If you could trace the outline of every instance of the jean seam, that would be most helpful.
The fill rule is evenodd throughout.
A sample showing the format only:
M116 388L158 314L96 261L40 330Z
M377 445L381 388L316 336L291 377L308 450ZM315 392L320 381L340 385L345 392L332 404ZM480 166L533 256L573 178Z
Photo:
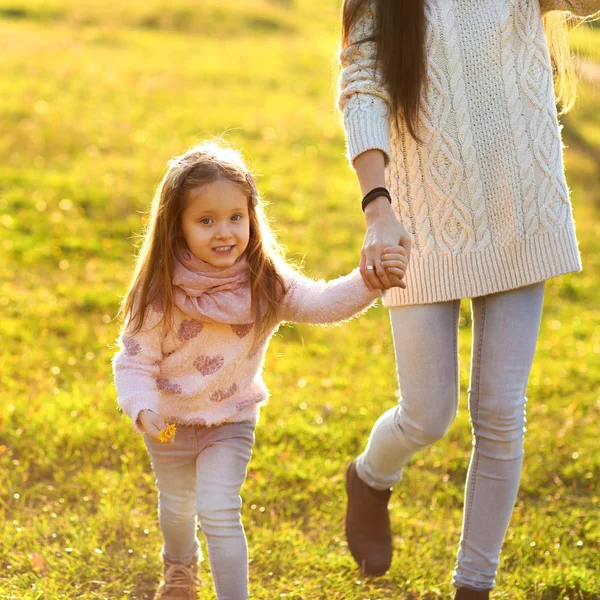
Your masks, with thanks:
M476 359L475 395L473 405L471 408L472 414L473 434L475 438L473 447L474 457L472 479L465 509L465 528L464 539L466 540L469 533L470 521L475 489L479 458L477 451L477 429L476 431L478 416L480 389L481 367L481 359L485 326L486 308L485 297L481 299L481 327L478 339L478 343Z
M455 403L454 412L457 413L459 400L459 369L458 346L458 324L460 309L460 300L455 303L453 319L453 341L454 363L454 381Z

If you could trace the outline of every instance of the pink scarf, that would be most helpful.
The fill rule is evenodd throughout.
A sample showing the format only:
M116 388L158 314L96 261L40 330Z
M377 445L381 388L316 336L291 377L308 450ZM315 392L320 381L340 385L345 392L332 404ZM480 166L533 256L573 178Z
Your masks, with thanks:
M224 268L215 267L196 257L187 247L187 245L177 249L174 263L173 286L175 305L187 315L202 322L232 324L247 324L255 322L251 307L250 272L245 256L241 256L234 265Z

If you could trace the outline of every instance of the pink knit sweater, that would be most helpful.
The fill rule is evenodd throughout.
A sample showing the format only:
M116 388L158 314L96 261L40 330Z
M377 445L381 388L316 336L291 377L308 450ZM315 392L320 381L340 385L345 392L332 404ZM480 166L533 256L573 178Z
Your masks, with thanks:
M155 308L149 308L142 330L133 336L126 327L119 338L120 348L112 361L119 406L136 424L139 413L145 409L153 410L169 422L184 424L213 425L229 422L257 421L260 405L268 398L268 391L262 379L262 367L269 339L279 325L274 326L262 342L253 350L253 325L235 325L203 322L191 318L175 307L172 331L160 323L163 314ZM370 306L380 294L367 290L357 269L350 274L328 282L311 280L293 272L285 273L288 291L281 302L280 321L325 324L346 320Z

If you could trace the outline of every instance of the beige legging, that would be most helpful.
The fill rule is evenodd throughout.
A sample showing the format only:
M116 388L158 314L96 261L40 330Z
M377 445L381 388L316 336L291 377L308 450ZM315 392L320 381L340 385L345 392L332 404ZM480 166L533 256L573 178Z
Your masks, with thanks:
M248 597L248 562L246 538L240 516L242 502L239 493L252 452L255 423L242 422L210 427L178 425L174 444L160 444L144 436L159 489L159 521L164 540L163 556L172 562L187 564L200 557L200 548L196 535L196 515L206 537L216 595L219 600L243 600Z
M469 406L473 435L473 449L466 484L462 533L453 581L454 585L482 589L494 587L499 554L516 498L522 465L526 397L525 393L539 330L544 291L544 282L538 284L472 300L473 336ZM390 310L401 397L399 403L382 415L374 425L366 449L357 462L358 476L374 488L387 489L400 481L404 467L415 453L440 439L445 433L456 415L459 394L457 333L460 304L459 300L437 304L397 307Z

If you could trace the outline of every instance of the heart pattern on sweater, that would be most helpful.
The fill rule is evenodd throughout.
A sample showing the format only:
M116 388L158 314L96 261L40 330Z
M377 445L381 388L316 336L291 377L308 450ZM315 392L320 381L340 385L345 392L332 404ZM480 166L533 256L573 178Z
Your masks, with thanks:
M157 378L156 383L158 390L173 394L182 394L182 389L180 385L176 384L165 378Z
M210 397L210 401L216 403L221 402L229 398L234 395L237 390L237 384L233 383L229 388L223 388L216 391L212 393Z
M243 338L251 331L253 327L252 323L248 324L237 324L239 325L232 324L231 327L234 332L239 338Z
M195 320L185 320L180 324L177 335L178 339L186 341L194 338L198 336L204 328L203 324Z
M239 403L235 406L238 412L242 412L254 406L262 401L263 397L259 395Z
M202 355L195 360L193 364L196 369L203 375L205 376L213 374L222 368L224 364L224 358L222 355L218 355L211 357L206 355Z
M139 343L135 339L131 337L124 337L122 342L125 349L125 353L129 356L136 356L141 351L141 347Z

